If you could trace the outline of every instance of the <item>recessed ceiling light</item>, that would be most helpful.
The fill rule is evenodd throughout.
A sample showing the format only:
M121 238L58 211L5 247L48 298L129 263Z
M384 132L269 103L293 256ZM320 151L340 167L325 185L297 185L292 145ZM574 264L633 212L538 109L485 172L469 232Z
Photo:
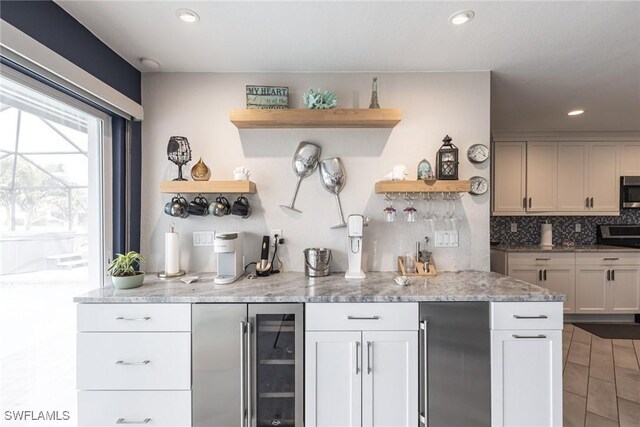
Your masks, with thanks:
M460 25L468 22L474 18L475 14L472 10L465 10L457 12L450 16L449 21L451 23L455 25Z
M581 109L576 109L578 110L573 110L567 113L570 116L575 116L583 114L585 111Z
M140 63L145 69L150 70L157 70L161 67L158 61L148 58L140 58Z
M200 20L199 15L195 12L189 9L178 9L176 12L176 16L183 21L189 23L194 23Z

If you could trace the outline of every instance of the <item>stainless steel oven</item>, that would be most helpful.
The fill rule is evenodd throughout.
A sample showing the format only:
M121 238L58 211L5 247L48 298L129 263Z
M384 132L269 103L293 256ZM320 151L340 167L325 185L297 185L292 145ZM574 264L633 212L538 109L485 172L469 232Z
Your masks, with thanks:
M620 179L620 209L626 209L630 208L635 209L640 209L640 176L622 176Z

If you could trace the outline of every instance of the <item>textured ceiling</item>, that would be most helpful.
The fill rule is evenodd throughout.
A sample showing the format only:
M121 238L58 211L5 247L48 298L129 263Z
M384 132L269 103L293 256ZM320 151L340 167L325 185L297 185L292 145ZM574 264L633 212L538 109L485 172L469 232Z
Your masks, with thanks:
M440 2L402 1L380 2L348 1L247 2L189 1L59 1L60 5L114 50L143 72L138 59L145 56L157 60L163 72L391 71L492 71L492 129L500 130L640 130L640 2ZM467 8L475 10L476 18L463 26L453 26L447 22L453 12ZM194 9L200 16L199 23L188 25L175 18L175 10L183 7ZM565 112L578 107L587 110L583 116L568 117Z

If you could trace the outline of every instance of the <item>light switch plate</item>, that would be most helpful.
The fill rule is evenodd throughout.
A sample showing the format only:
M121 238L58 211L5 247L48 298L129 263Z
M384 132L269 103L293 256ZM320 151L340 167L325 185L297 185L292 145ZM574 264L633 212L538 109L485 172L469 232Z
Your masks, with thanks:
M580 233L582 230L581 223L575 223L575 231L576 233Z
M435 231L435 247L459 247L458 235L458 231L452 230L445 231Z
M193 233L193 246L214 246L215 235L215 231L197 231Z
M518 230L518 228L517 223L513 222L514 223L510 223L510 230L512 233L516 233Z

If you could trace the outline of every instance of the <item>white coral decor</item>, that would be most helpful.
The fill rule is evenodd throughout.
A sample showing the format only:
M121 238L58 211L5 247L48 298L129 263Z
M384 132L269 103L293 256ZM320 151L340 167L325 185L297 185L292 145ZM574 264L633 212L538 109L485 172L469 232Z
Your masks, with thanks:
M332 92L328 91L321 92L319 88L316 92L312 89L308 89L304 94L304 104L310 109L327 109L335 107L337 105L337 101L336 96Z

